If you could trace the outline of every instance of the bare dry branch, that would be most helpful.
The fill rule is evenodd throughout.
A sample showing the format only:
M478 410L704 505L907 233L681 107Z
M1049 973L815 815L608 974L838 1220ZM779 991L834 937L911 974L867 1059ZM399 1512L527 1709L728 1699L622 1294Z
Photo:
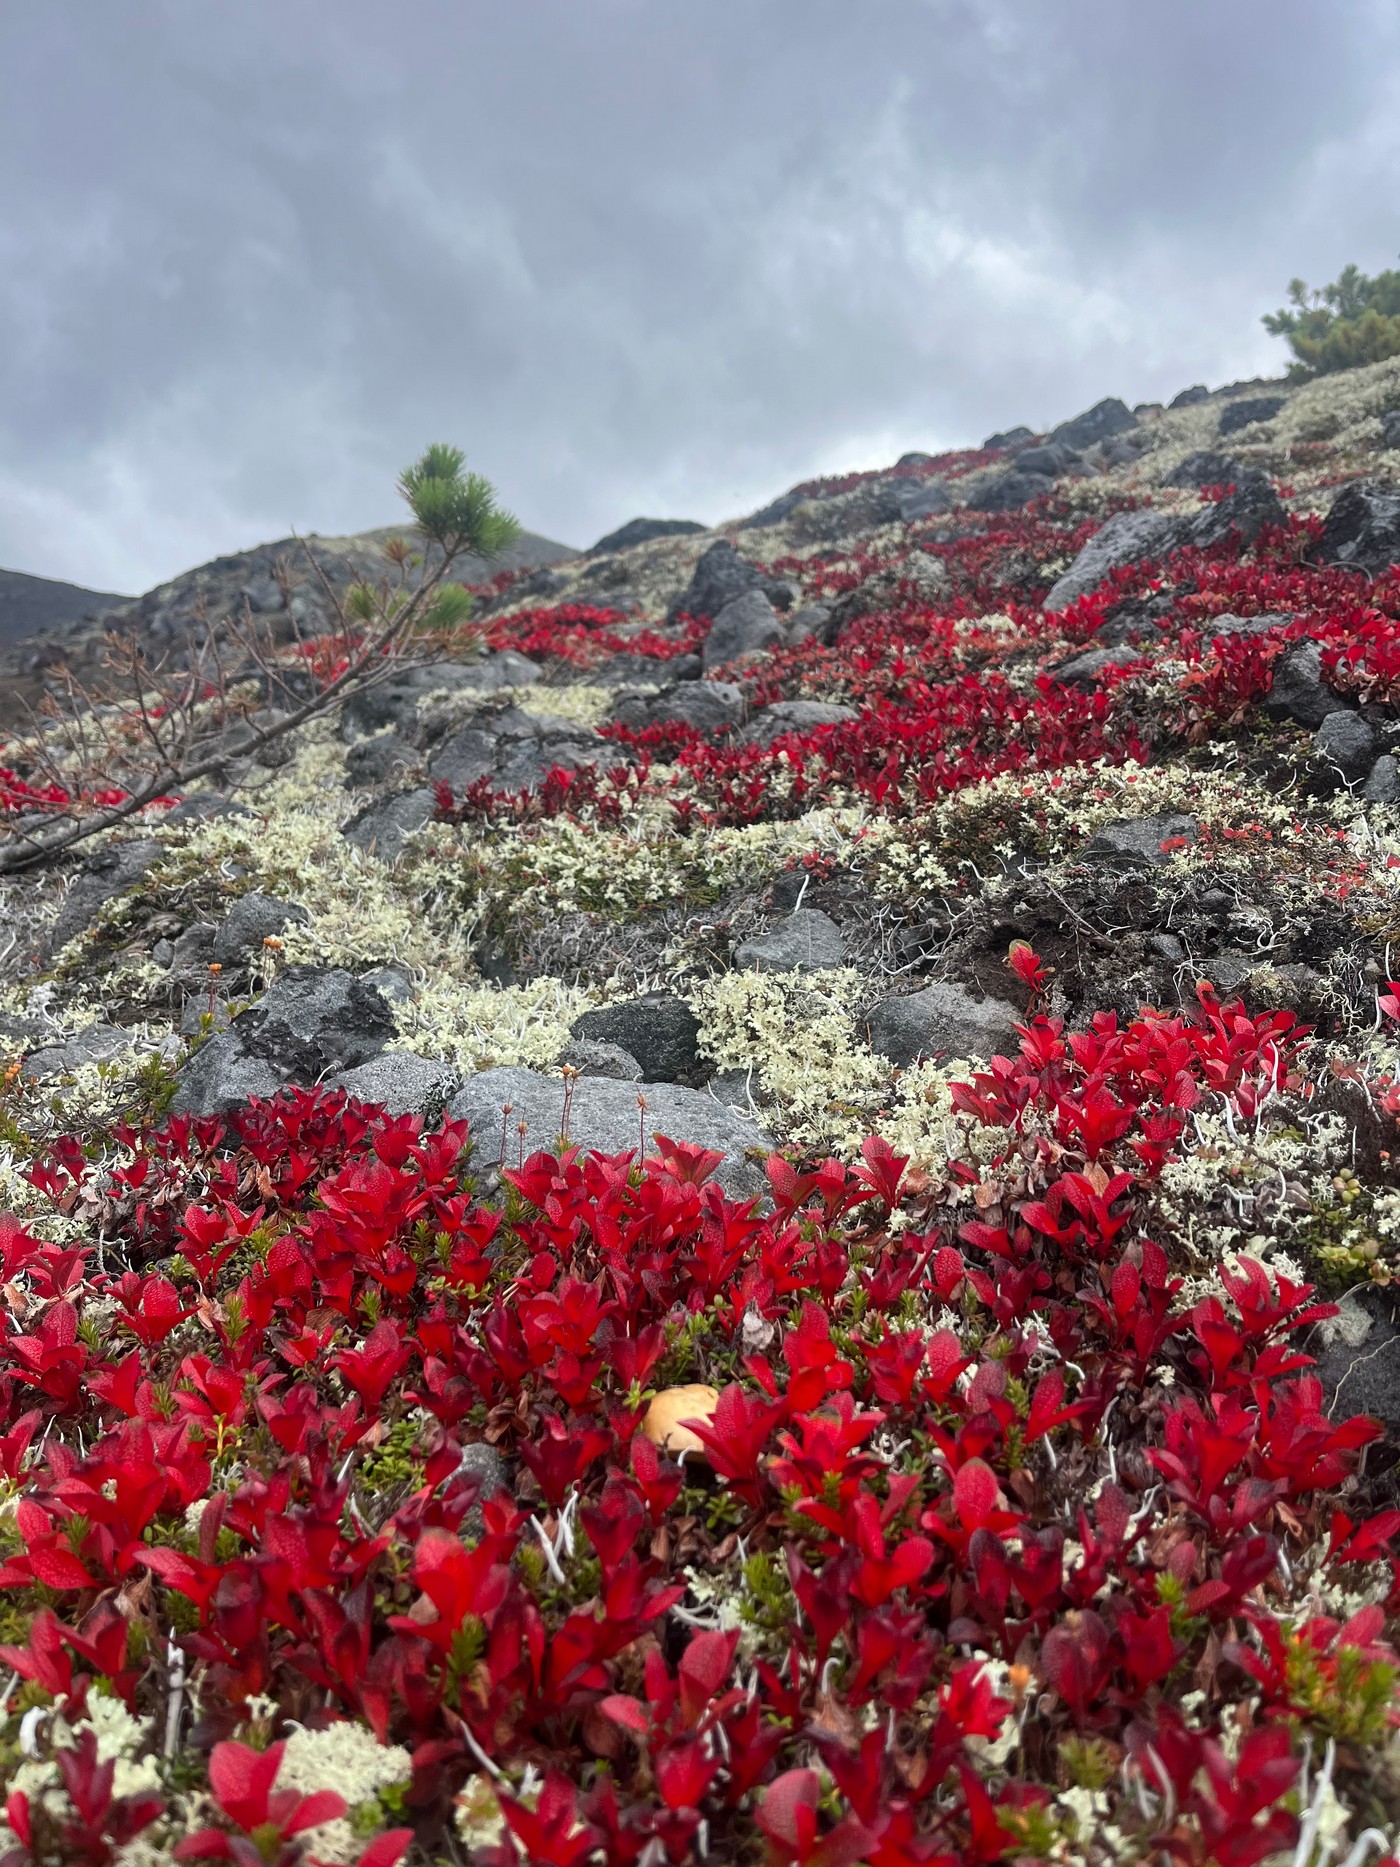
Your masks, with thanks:
M437 593L468 541L449 538L437 552L425 553L416 582L410 588L403 554L388 553L397 575L382 578L376 591L367 583L366 617L352 615L346 599L304 540L298 540L335 620L328 632L310 641L291 617L291 643L281 642L244 600L243 613L214 626L201 611L188 638L153 664L133 637L108 638L109 683L88 687L63 669L63 692L7 754L43 786L66 792L73 801L44 813L0 821L0 875L29 870L132 818L158 798L190 787L236 760L253 762L272 744L409 666L426 665L443 651L441 639L419 633ZM316 646L339 670L307 696L301 682ZM120 801L97 805L80 801L115 787L124 791ZM288 567L280 561L277 581L286 603L291 582Z

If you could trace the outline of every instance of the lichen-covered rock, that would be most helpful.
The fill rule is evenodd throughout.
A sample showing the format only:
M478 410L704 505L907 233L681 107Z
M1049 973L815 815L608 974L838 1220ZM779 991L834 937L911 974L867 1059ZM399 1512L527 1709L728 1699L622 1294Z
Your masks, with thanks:
M1268 711L1314 729L1320 727L1329 715L1346 709L1349 703L1329 686L1323 675L1320 645L1314 641L1303 641L1288 649L1274 666L1272 685L1266 703Z
M222 966L240 964L260 955L265 939L279 937L289 924L305 924L309 918L305 908L295 903L277 900L259 891L253 891L236 901L213 935L212 950L214 960Z
M260 999L202 1045L181 1069L174 1105L179 1113L220 1114L240 1105L251 1095L266 1095L287 1084L308 1085L353 1068L377 1055L395 1034L393 1017L382 995L345 971L299 966L289 968Z
M23 1060L22 1073L29 1080L68 1075L85 1066L109 1060L130 1049L135 1041L133 1033L125 1029L97 1020L63 1043L34 1050Z
M704 644L703 657L706 668L721 666L742 656L770 649L782 643L784 632L772 603L762 590L750 589L735 597L715 615L711 631Z
M1179 519L1147 508L1113 514L1082 549L1071 566L1053 585L1043 605L1049 611L1060 611L1099 586L1114 568L1166 554L1181 537L1183 528Z
M840 966L844 950L844 939L838 924L821 910L798 908L764 935L741 943L735 950L734 959L737 966L767 972L823 970Z
M642 691L621 693L614 702L612 719L637 731L658 724L683 724L705 733L728 731L744 719L747 708L742 687L732 682L702 680L679 682L653 693Z
M1343 488L1329 509L1317 550L1320 561L1341 565L1375 575L1400 560L1400 492L1363 479Z
M1014 1029L1021 1015L1012 1004L993 998L977 999L967 988L957 983L937 982L916 993L884 999L872 1009L867 1022L871 1049L903 1068L923 1058L942 1055L981 1059L1000 1054L1014 1054L1019 1040Z
M460 1072L450 1065L401 1050L384 1050L380 1055L328 1079L328 1087L340 1088L365 1103L382 1105L394 1116L408 1113L431 1114L440 1111L460 1084Z
M637 1060L644 1082L676 1082L688 1079L699 1067L699 1023L691 1007L675 995L657 992L590 1010L577 1019L572 1028L574 1037L614 1045Z
M1052 443L1060 443L1073 448L1086 448L1137 427L1137 419L1120 398L1109 397L1103 399L1088 410L1060 424L1051 430L1047 440Z
M70 941L86 930L106 903L133 889L154 864L161 852L160 845L151 839L140 839L110 845L91 856L70 885L46 945L48 955L56 954Z
M1377 736L1372 726L1358 714L1350 711L1338 711L1328 715L1315 732L1313 744L1315 756L1335 767L1348 779L1357 779L1366 774L1375 760L1379 749Z
M715 1177L735 1196L759 1193L767 1186L761 1169L745 1158L750 1150L768 1151L772 1144L755 1123L699 1091L667 1084L646 1086L596 1077L580 1077L572 1084L568 1142L591 1151L613 1154L625 1151L653 1153L655 1134L717 1150L724 1157ZM565 1082L526 1068L506 1067L484 1071L468 1079L449 1105L453 1119L468 1119L475 1139L474 1170L481 1173L503 1157L512 1166L524 1154L556 1147L564 1120Z
M411 791L373 802L354 815L344 826L343 833L349 843L387 863L396 861L410 837L432 820L438 805L434 791L424 786Z
M857 710L841 703L816 701L797 700L775 703L763 709L737 736L742 742L767 746L784 734L794 732L806 734L815 728L841 724L858 718Z
M1227 404L1220 414L1217 431L1222 438L1254 424L1270 421L1284 406L1287 398L1282 395L1268 395L1260 397L1247 397Z

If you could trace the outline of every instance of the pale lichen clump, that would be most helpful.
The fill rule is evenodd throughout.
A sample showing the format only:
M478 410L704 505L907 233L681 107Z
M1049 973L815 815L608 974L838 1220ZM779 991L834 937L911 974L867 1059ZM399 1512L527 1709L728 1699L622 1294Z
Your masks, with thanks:
M722 1071L754 1068L778 1113L783 1134L803 1147L851 1153L869 1131L889 1078L889 1068L859 1037L853 1012L863 989L859 974L848 968L795 975L736 970L692 986L689 997L700 1023L703 1053Z
M329 1867L341 1867L358 1860L368 1838L383 1828L402 1805L402 1795L412 1776L412 1757L403 1747L381 1744L374 1734L358 1724L342 1720L317 1731L299 1727L291 1729L278 1773L278 1788L292 1788L304 1795L330 1789L342 1796L348 1806L348 1815L307 1831L306 1854Z
M954 1159L970 1159L983 1166L1001 1155L1015 1139L1007 1128L986 1126L953 1110L952 1085L969 1082L984 1064L974 1059L923 1060L899 1073L879 1122L879 1132L897 1153L909 1159L914 1169L937 1172Z
M1212 401L1166 411L1153 422L1152 444L1134 471L1144 484L1161 488L1189 454L1202 451L1225 452L1246 467L1261 468L1286 480L1294 490L1290 503L1295 510L1315 510L1329 502L1337 460L1370 459L1380 435L1380 415L1400 405L1400 358L1389 358L1373 365L1324 375L1303 385L1267 384L1240 392L1241 397L1275 395L1286 397L1282 407L1269 419L1221 438L1218 427L1222 404Z
M553 1064L570 1040L570 1026L585 1010L607 1000L606 988L591 989L546 977L516 987L495 987L431 975L420 984L411 1000L394 1009L399 1036L391 1048L401 1048L472 1071L510 1065L544 1067Z
M135 1717L120 1700L95 1690L89 1693L83 1717L70 1724L59 1711L36 1719L36 1731L30 1743L41 1754L25 1757L7 1778L6 1796L26 1795L32 1807L41 1807L55 1820L72 1816L57 1760L57 1752L76 1749L86 1731L95 1736L98 1763L113 1765L112 1794L117 1798L162 1791L160 1767L151 1749L152 1722ZM0 1842L14 1838L0 1810Z
M440 962L443 941L428 938L411 891L393 869L354 848L340 832L348 810L343 784L343 750L322 731L276 779L259 788L254 796L262 822L224 817L186 831L173 827L164 833L172 842L170 854L153 872L149 884L176 883L192 873L236 880L238 895L259 889L304 908L308 919L288 926L282 936L285 961L358 967L394 958L416 967Z
M712 905L727 888L755 881L811 849L845 849L863 826L863 813L820 810L795 821L722 828L689 837L677 834L672 807L664 798L646 797L618 827L602 827L561 816L529 826L466 826L437 835L433 854L421 857L414 873L436 917L461 921L464 909L472 930L509 918L527 919L580 911L618 919L666 910L681 904Z

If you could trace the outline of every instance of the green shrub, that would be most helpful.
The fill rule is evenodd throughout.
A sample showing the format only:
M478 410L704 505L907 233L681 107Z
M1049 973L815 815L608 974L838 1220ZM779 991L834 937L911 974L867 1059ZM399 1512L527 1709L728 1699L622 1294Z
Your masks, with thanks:
M1262 321L1271 334L1286 338L1297 360L1288 371L1293 381L1376 362L1400 353L1400 270L1386 270L1371 278L1349 264L1334 282L1312 292L1301 279L1294 279L1289 286L1290 307L1264 316Z

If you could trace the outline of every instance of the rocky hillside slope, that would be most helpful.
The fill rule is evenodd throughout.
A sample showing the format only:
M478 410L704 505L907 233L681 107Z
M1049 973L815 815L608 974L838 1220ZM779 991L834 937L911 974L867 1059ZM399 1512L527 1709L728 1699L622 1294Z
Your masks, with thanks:
M0 570L0 647L23 641L97 611L106 611L129 600L111 593L100 592L63 582L12 571Z
M1111 399L1053 430L807 484L714 531L640 520L585 554L523 565L481 590L479 643L364 694L257 766L231 755L219 787L171 802L65 869L4 884L3 1343L0 1456L10 1486L0 1576L12 1680L0 1710L16 1846L33 1811L160 1857L258 1848L338 1862L1087 1862L1389 1859L1400 1824L1395 1744L1400 1325L1400 360L1297 387L1255 383L1134 411ZM140 606L156 633L201 594L273 600L264 557ZM137 1810L89 1788L101 1745Z
M359 577L379 575L384 543L404 529L391 527L343 537L286 538L227 555L182 574L133 600L0 572L0 728L16 724L65 667L86 682L97 672L108 633L134 634L151 655L179 654L182 641L201 620L239 614L244 604L290 639L295 628L311 637L331 624L330 608L308 553L308 548L334 588L342 590ZM576 554L568 547L527 531L490 571L528 570L565 562ZM466 582L488 575L487 565L465 558L460 569ZM7 627L12 584L18 593L20 627Z

